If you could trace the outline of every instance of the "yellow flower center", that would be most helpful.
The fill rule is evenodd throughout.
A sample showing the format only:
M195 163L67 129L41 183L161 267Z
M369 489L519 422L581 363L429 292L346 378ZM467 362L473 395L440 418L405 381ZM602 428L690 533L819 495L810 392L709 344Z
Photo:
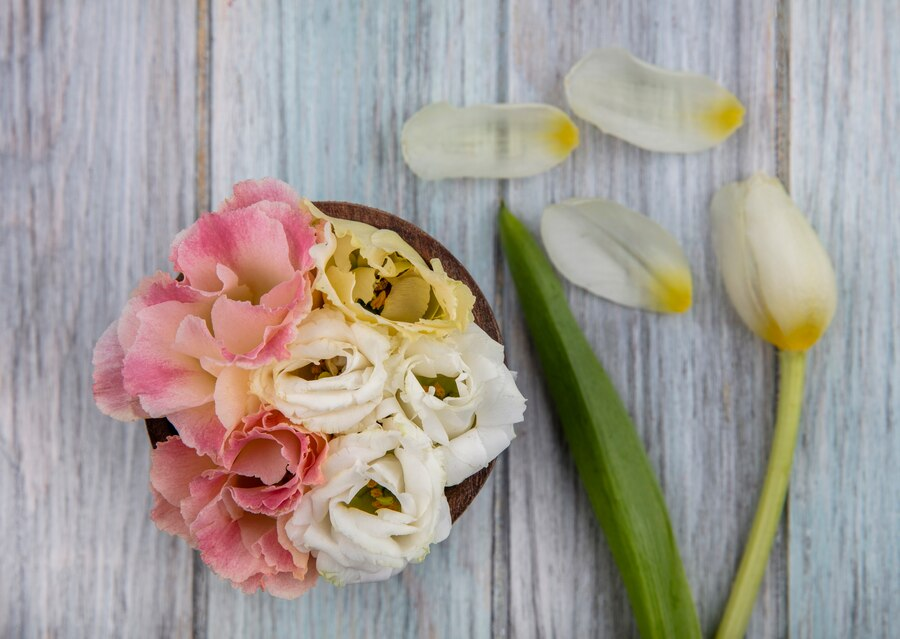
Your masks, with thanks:
M397 512L401 510L399 501L395 495L388 489L380 485L373 480L369 480L366 485L362 487L348 504L349 507L358 509L373 515L383 508Z
M416 376L416 378L422 386L427 393L433 388L435 397L442 400L448 397L459 397L459 389L455 378L439 374L434 377Z

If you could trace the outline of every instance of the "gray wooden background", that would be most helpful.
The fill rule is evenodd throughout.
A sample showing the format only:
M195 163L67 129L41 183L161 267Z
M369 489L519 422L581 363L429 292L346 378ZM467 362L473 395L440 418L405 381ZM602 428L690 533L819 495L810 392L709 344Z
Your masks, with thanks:
M716 627L752 516L771 436L776 378L775 353L747 332L727 303L709 242L708 205L715 188L760 169L781 176L818 230L839 273L840 303L832 328L812 354L804 417L787 510L750 627L750 637L896 637L900 603L900 301L900 117L900 4L895 0L736 0L638 1L462 0L423 2L287 1L1 0L0 15L0 263L5 294L0 323L0 637L64 637L624 637L636 634L624 592L550 410L497 240L495 214L501 196L534 228L544 205L571 196L609 196L658 220L683 242L695 273L695 307L685 316L663 317L620 308L572 288L570 303L636 420L665 491L705 632ZM140 277L166 265L167 248L175 232L228 195L234 180L277 175L311 198L352 200L396 212L439 238L469 267L501 318L511 363L529 400L527 420L478 499L428 560L386 583L336 589L325 583L296 603L241 594L210 573L184 543L158 532L149 520L148 443L140 424L124 425L100 416L91 400L91 348ZM403 165L398 139L404 119L428 102L544 101L565 107L561 78L589 48L617 44L656 64L707 73L732 89L748 107L746 125L714 151L688 156L649 154L581 123L582 145L564 165L540 177L511 181L421 182Z

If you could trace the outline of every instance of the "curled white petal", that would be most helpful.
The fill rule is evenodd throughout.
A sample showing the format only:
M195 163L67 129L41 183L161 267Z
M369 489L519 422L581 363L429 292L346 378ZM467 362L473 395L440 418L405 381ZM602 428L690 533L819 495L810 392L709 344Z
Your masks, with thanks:
M709 77L697 74L667 70L641 61L620 47L593 50L575 65L566 77L565 86L568 101L575 114L592 123L607 133L642 148L654 151L684 153L701 151L717 145L729 137L743 123L744 107L734 95Z
M684 312L691 306L692 288L690 267L678 242L664 229L646 216L608 200L597 199L570 199L546 208L541 219L541 234L547 252L554 265L567 279L597 295L623 305L670 313Z
M757 173L746 181L728 184L717 192L711 204L714 246L729 297L745 324L758 335L783 350L802 351L814 344L827 328L835 312L837 300L835 276L830 259L811 226L777 179Z
M322 308L312 312L298 327L295 339L289 346L290 357L259 368L252 373L250 390L261 399L311 431L331 434L358 430L371 421L369 417L381 402L391 363L392 342L383 329L362 323L348 322L341 313L332 309Z
M391 389L396 388L406 413L446 455L447 469L447 486L457 484L484 467L508 447L515 434L513 425L523 420L525 400L516 386L513 375L504 364L504 348L473 323L465 333L454 333L442 339L423 337L407 344L403 353L404 359L397 367Z
M542 104L505 104L456 107L441 101L425 107L412 116L403 127L401 141L404 158L414 173L425 179L468 177L481 178L513 178L530 176L546 171L560 163L578 146L578 129L565 113L554 107Z
M410 562L422 561L429 551L430 545L444 540L450 532L450 511L444 492L446 478L442 453L434 448L421 430L404 417L398 415L384 420L384 427L338 437L329 442L329 455L321 469L327 481L306 494L285 528L286 534L297 547L310 550L316 557L317 571L336 585L384 580L399 572ZM368 512L350 504L361 491L368 490L374 485L396 497L397 506Z

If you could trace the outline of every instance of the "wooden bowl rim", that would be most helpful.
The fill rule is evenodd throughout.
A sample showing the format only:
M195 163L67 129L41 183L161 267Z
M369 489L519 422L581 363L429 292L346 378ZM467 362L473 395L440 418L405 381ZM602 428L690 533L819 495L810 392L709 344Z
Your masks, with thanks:
M330 217L364 222L378 228L395 231L427 261L438 258L449 276L465 283L471 290L476 299L473 311L475 322L491 337L502 344L502 337L498 323L483 293L469 272L449 250L419 227L393 214L373 207L342 201L318 201L313 204ZM480 492L495 464L493 459L487 466L469 477L458 485L446 488L445 492L450 508L452 520L456 521ZM145 421L151 445L155 448L158 443L177 433L173 425L165 418L150 418Z

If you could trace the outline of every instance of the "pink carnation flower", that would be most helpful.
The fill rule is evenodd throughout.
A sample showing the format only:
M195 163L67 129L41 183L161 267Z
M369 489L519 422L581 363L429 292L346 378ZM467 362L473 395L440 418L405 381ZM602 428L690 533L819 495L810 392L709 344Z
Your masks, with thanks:
M301 431L278 412L262 411L242 420L242 424L231 432L224 445L220 463L197 453L175 436L161 443L152 452L151 487L157 501L151 516L161 530L184 537L200 550L203 560L217 573L248 593L261 589L282 598L295 598L313 586L317 576L313 561L306 551L296 548L285 535L284 526L306 491L325 480L320 467L328 452L325 436Z
M290 187L275 179L237 183L232 197L224 202L216 213L205 215L175 238L170 258L184 279L179 282L163 272L142 281L117 321L100 337L94 352L94 394L98 407L108 415L125 421L147 417L168 417L182 436L184 443L216 458L230 429L260 406L248 391L250 370L289 355L286 346L294 337L296 324L309 313L312 304L310 248L318 241L313 218Z

